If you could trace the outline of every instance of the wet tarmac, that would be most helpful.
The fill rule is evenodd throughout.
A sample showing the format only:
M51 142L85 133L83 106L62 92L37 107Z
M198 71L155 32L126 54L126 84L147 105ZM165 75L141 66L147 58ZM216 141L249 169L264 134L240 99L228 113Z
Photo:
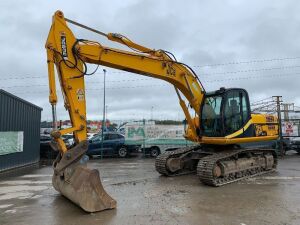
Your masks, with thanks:
M257 224L261 225L268 224L292 225L300 224L300 155L292 154L279 161L278 172L246 180L216 188L206 186L200 183L195 174L178 177L160 177L154 169L154 159L139 159L141 158L91 160L88 166L100 169L102 182L107 192L117 200L118 204L117 209L104 211L99 213L88 214L60 195L52 188L51 179L52 167L44 166L38 169L32 169L18 176L9 177L0 179L0 225L26 224L35 225L70 225L109 224L115 225L154 224L168 224L173 225L178 224L183 225L188 224L247 225Z

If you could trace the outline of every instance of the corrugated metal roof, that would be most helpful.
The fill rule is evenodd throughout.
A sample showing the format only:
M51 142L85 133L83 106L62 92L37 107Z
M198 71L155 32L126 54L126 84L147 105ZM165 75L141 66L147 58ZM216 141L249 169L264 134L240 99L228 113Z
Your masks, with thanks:
M17 100L29 105L30 105L39 109L42 111L44 109L34 104L23 99L8 92L2 89L0 89L0 93L4 94L13 98L17 99Z

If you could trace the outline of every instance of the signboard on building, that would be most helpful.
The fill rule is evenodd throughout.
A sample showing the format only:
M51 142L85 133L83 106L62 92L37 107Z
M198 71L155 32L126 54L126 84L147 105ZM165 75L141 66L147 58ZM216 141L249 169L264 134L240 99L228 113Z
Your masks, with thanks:
M9 131L7 132L0 132L0 155L4 155L19 152L23 152L23 144L24 136L23 131Z
M148 145L173 144L186 144L186 141L184 137L183 138L184 132L184 127L181 125L143 125L136 124L132 125L126 125L125 128L125 137L126 143L144 144Z
M178 139L182 139L184 133L183 126L171 125L128 125L125 130L125 134L126 138L136 140L146 138L148 139L153 138L162 138L166 139L167 138Z
M289 121L288 122L284 122L282 125L282 135L285 136L298 136L298 126L293 123L294 122Z

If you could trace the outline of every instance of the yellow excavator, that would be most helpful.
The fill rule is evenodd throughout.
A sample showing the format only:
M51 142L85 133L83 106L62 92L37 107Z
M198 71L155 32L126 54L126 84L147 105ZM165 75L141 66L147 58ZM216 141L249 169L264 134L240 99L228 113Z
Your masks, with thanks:
M56 11L53 17L52 24L46 43L50 96L49 100L52 106L53 124L57 125L56 110L57 99L54 68L55 64L61 88L65 107L69 114L72 124L71 128L57 130L56 126L51 134L55 142L54 148L60 152L53 165L54 173L52 181L55 189L86 211L93 212L116 208L116 201L108 195L102 186L98 170L87 169L87 160L85 156L88 147L87 136L86 100L84 79L87 74L87 63L91 63L159 79L164 80L173 85L188 125L185 131L185 138L199 144L193 146L167 151L156 158L155 167L160 174L168 176L173 176L191 173L195 173L203 183L213 186L219 186L249 177L259 175L276 169L277 157L275 150L250 147L254 143L274 140L278 139L278 126L277 118L271 115L251 114L248 94L245 89L235 88L226 89L222 88L212 92L206 92L198 77L191 67L181 62L177 61L173 54L164 50L154 50L135 43L123 35L115 33L104 33L66 18L61 11ZM129 48L128 51L104 46L99 42L76 38L66 23L70 23L98 34ZM74 133L75 144L71 147L67 148L61 136L68 133ZM240 147L245 144L249 144L248 147Z

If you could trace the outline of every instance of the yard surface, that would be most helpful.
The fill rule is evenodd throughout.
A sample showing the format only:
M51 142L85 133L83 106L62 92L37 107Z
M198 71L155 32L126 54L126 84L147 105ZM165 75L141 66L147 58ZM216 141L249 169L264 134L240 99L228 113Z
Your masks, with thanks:
M156 172L154 166L154 159L146 159L137 158L121 159L113 158L100 160L96 159L89 161L89 167L99 169L102 182L106 190L117 202L117 209L104 211L99 213L88 214L63 197L53 189L51 182L52 170L51 166L43 166L39 168L21 171L17 174L0 178L0 225L28 224L35 225L69 225L110 224L114 225L155 224L178 224L182 225L189 224L245 225L258 224L262 225L267 224L300 224L300 156L293 153L280 160L277 172L216 188L202 185L195 175L191 175L176 177L163 177Z

